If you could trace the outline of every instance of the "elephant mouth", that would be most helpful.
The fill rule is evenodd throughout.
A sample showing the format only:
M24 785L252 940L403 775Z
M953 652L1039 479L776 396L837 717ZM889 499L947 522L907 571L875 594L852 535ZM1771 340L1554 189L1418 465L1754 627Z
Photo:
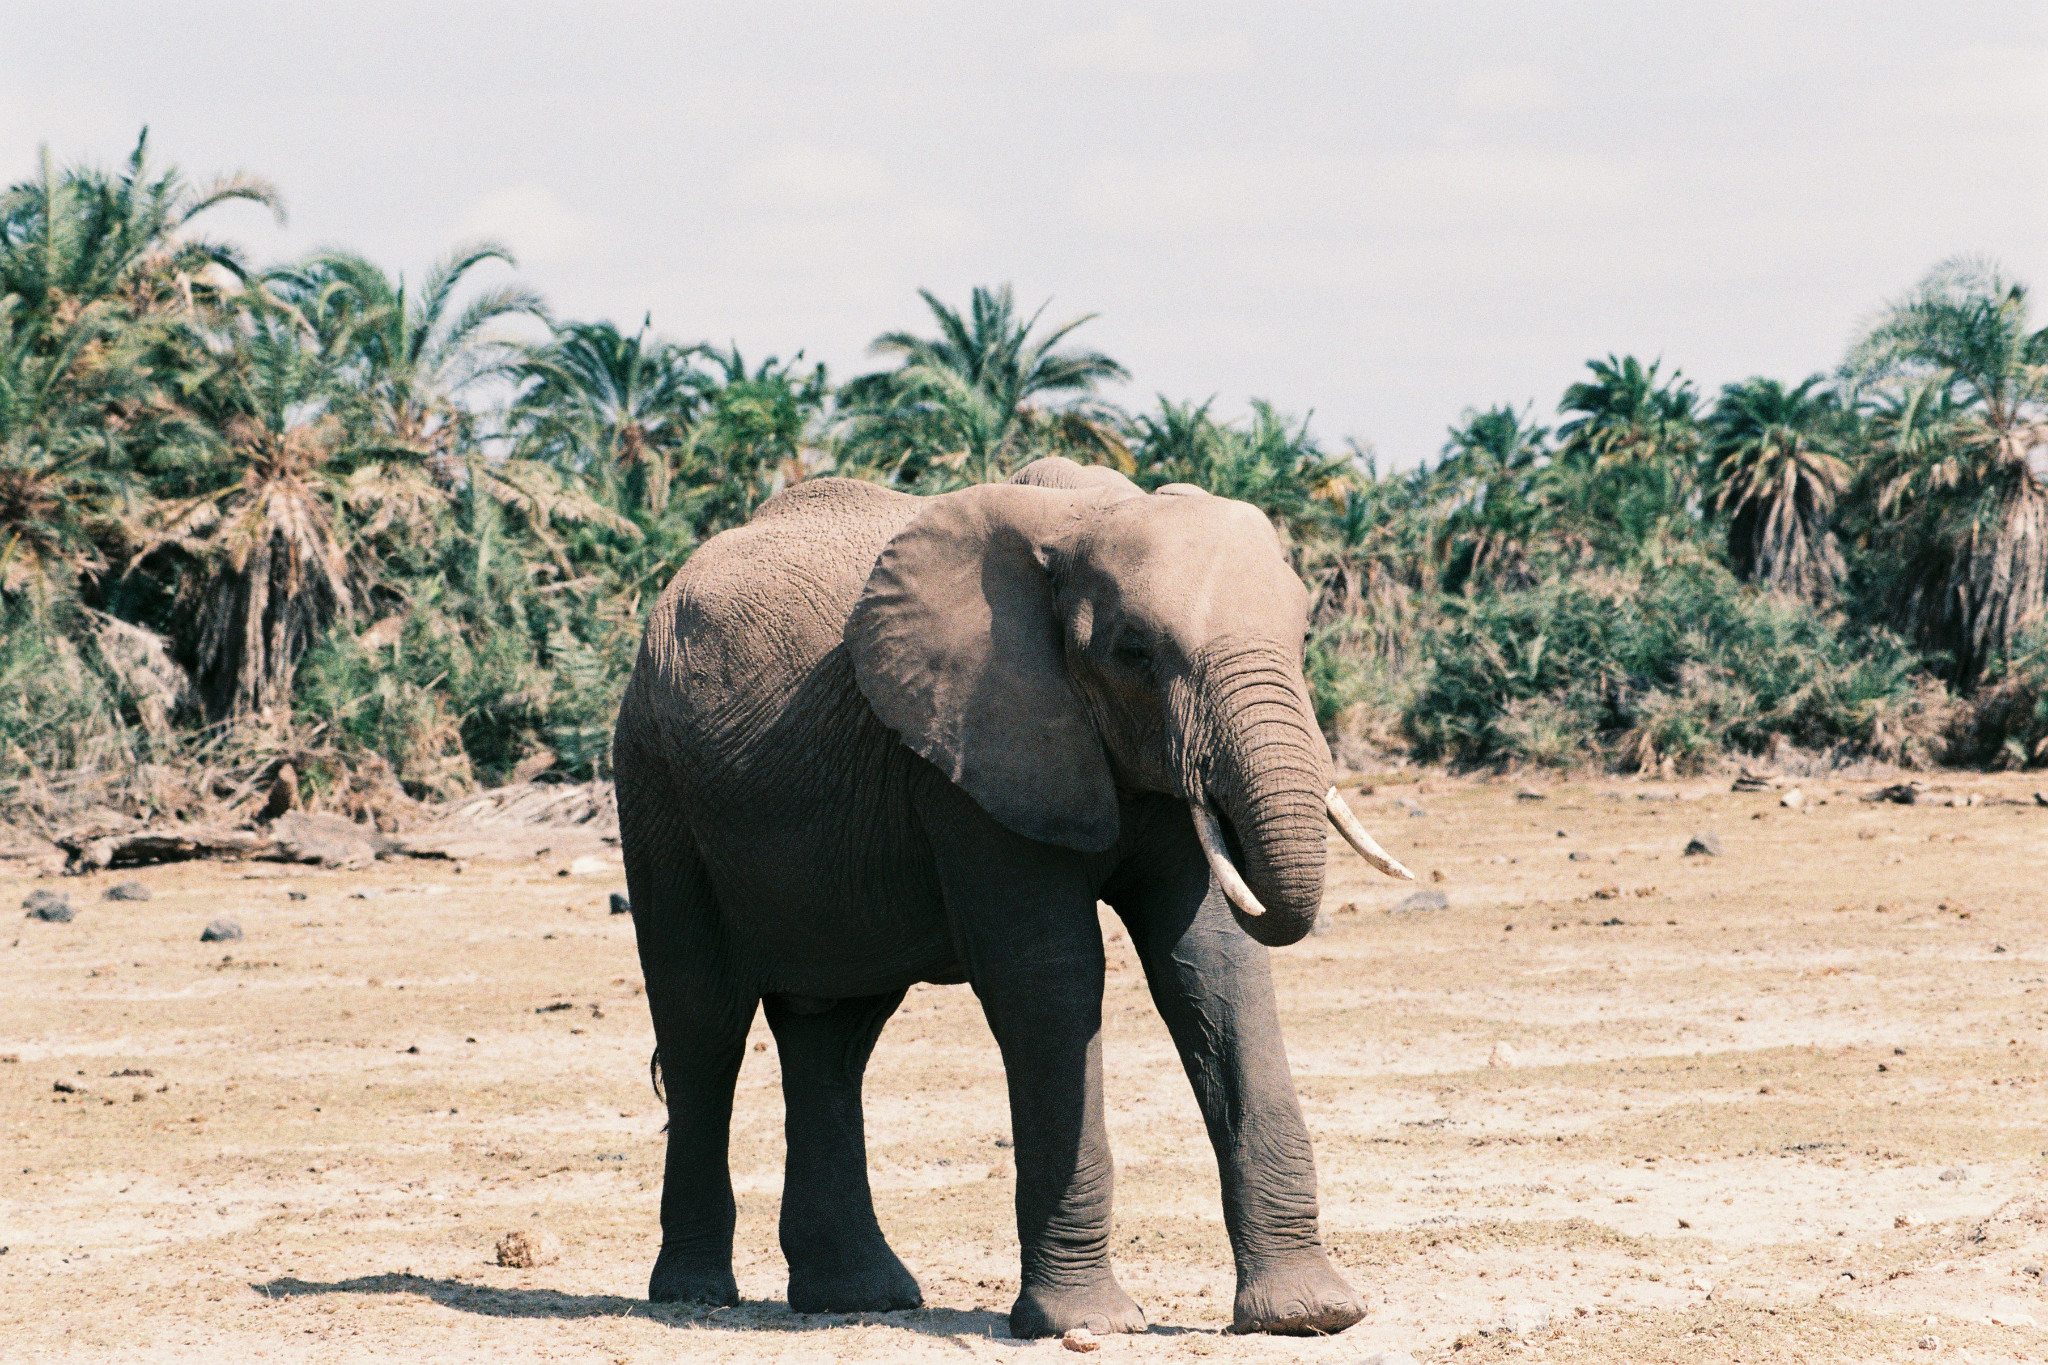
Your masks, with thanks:
M1200 845L1211 870L1226 897L1242 914L1262 918L1267 910L1251 890L1232 851L1230 833L1223 819L1212 807L1205 796L1190 802L1191 814ZM1332 825L1366 862L1384 874L1413 882L1414 874L1384 850L1367 831L1333 785L1325 796L1325 811Z

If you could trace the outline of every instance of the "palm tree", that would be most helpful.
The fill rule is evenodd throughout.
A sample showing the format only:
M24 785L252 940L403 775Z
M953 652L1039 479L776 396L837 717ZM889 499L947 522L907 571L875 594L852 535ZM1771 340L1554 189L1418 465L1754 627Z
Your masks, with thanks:
M1587 362L1593 378L1569 385L1558 410L1570 418L1558 428L1558 456L1554 473L1546 479L1554 506L1578 533L1619 560L1646 554L1661 559L1673 542L1686 539L1697 526L1692 505L1697 485L1696 459L1700 445L1696 413L1698 393L1679 371L1660 379L1661 361L1644 366L1634 355Z
M17 294L30 312L49 312L68 300L74 307L114 298L138 308L176 297L190 304L194 290L210 288L209 277L217 267L239 278L247 273L237 247L189 234L193 220L221 204L241 200L266 206L283 221L282 200L269 181L243 174L221 177L203 186L190 185L174 167L154 174L148 160L148 131L144 129L122 173L111 175L93 166L57 170L45 148L38 178L15 185L0 196L0 295Z
M1313 538L1356 483L1359 466L1355 455L1330 455L1310 433L1308 418L1298 424L1263 400L1252 400L1249 425L1219 422L1210 415L1213 398L1200 404L1177 403L1160 396L1156 413L1142 414L1131 423L1133 460L1139 482L1152 487L1174 482L1194 484L1220 496L1254 503L1299 542Z
M694 381L703 401L703 415L688 433L682 474L692 487L688 497L693 530L700 538L745 522L762 502L787 485L807 477L818 460L817 430L830 390L824 365L802 370L802 354L785 363L771 356L750 370L735 344L722 351L707 347L701 352L713 368Z
M45 148L37 176L0 193L0 586L48 595L95 584L118 545L120 513L143 492L135 479L138 461L176 441L189 446L201 434L180 400L183 385L198 382L212 366L202 332L244 266L234 247L193 235L193 220L221 204L240 200L266 205L283 218L280 200L268 182L241 174L194 187L176 169L152 170L146 129L119 174L88 167L57 168Z
M1836 394L1824 388L1824 377L1815 374L1790 390L1774 379L1754 378L1725 386L1707 424L1715 487L1713 506L1729 513L1729 554L1740 577L1775 589L1818 600L1828 595L1846 570L1830 521L1838 498L1847 486L1851 472L1842 455L1845 415Z
M856 378L841 391L840 402L849 415L844 448L850 461L911 483L933 470L952 471L954 480L987 481L1002 477L1027 454L1065 453L1131 470L1129 454L1116 430L1115 411L1094 397L1100 383L1129 379L1123 366L1102 352L1055 348L1097 315L1088 313L1034 337L1044 306L1028 318L1019 318L1010 285L974 288L966 317L926 290L918 291L940 329L935 339L893 331L876 338L870 351L899 358L899 368Z
M1547 519L1541 480L1551 458L1546 444L1550 432L1507 404L1480 411L1469 409L1451 430L1433 481L1442 491L1435 551L1445 566L1445 581L1452 590L1470 591L1475 587L1528 587L1536 581L1535 553Z
M1967 688L2005 657L2048 609L2048 329L2030 330L2027 289L1989 262L1956 258L1935 268L1912 293L1883 311L1853 348L1843 370L1860 391L1873 396L1878 510L1904 544L1908 573L1904 613L1919 639L1952 655L1958 681Z
M480 291L457 307L465 280L485 262L516 263L508 250L488 241L458 247L430 269L417 290L358 255L330 251L268 273L265 283L277 297L300 312L343 379L336 410L352 431L352 457L423 462L445 481L454 482L463 463L456 453L474 422L464 397L484 381L510 376L524 353L501 324L520 315L545 321L545 309L538 295L520 285L503 285Z
M52 329L24 316L20 295L0 296L0 593L26 593L39 603L70 595L83 577L96 577L106 566L95 524L119 482L111 449L119 443L119 431L105 420L111 405L147 392L148 376L104 303L79 310L64 329Z
M560 324L547 344L529 349L517 372L525 384L514 420L527 427L523 442L536 458L596 479L622 511L638 503L657 516L666 508L671 477L691 421L703 403L703 386L691 363L699 349L649 336L650 317L637 334L627 335L610 322Z
M1427 542L1430 479L1420 471L1382 476L1368 456L1354 461L1355 473L1345 480L1319 533L1303 540L1300 553L1302 571L1313 592L1312 624L1326 629L1360 626L1371 630L1375 655L1384 660L1399 663L1406 645L1412 642L1422 600L1437 586Z
M199 401L218 439L213 488L193 498L148 508L129 571L164 553L177 564L180 610L202 697L215 716L243 716L264 711L286 701L299 660L329 624L348 614L356 594L339 516L344 471L337 454L346 445L346 431L332 410L337 380L328 354L298 314L256 291L242 297L233 349Z

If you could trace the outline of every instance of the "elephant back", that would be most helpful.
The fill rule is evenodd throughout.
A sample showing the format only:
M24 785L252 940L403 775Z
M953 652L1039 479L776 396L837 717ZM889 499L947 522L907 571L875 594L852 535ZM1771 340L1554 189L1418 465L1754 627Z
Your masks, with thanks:
M650 617L629 694L629 704L652 707L671 740L689 750L731 753L734 728L758 728L780 713L827 657L840 647L845 624L882 549L915 515L923 500L858 480L823 478L801 482L767 501L748 524L724 532L699 547L666 588Z

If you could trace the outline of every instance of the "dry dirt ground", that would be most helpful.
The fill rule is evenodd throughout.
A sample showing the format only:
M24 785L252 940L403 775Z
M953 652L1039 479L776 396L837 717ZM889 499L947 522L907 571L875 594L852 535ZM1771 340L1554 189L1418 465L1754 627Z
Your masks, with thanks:
M1386 843L1448 897L1446 909L1394 911L1407 891L1333 848L1327 931L1274 956L1291 1055L1318 1152L1328 1244L1372 1304L1368 1320L1333 1340L1227 1337L1232 1279L1210 1155L1188 1089L1123 938L1108 919L1107 1092L1118 1167L1116 1268L1155 1324L1146 1336L1107 1340L1098 1359L1360 1360L1399 1350L1423 1361L2004 1361L2048 1356L2048 816L2022 778L1935 778L1981 805L1869 805L1864 784L1807 783L1804 812L1716 784L1569 783L1520 800L1514 783L1386 782L1354 802ZM8 1360L616 1360L1063 1359L1059 1344L1005 1338L1016 1271L1005 1106L995 1050L965 987L916 989L882 1037L869 1078L869 1149L882 1224L925 1288L926 1310L853 1319L791 1314L774 1233L782 1156L776 1056L761 1026L740 1083L734 1130L741 1307L714 1312L649 1307L640 1297L656 1247L662 1114L646 1079L650 1035L627 917L607 914L617 854L581 831L512 861L385 863L359 873L202 863L39 882L0 862L0 905L41 886L69 890L79 917L0 932L0 1356ZM558 1264L500 1269L492 1248L511 1229L551 1232L565 1248ZM241 920L243 941L202 945L200 927L223 913ZM132 876L154 888L149 902L101 901L104 888ZM1719 832L1720 856L1681 855L1698 830ZM557 875L592 853L608 871Z

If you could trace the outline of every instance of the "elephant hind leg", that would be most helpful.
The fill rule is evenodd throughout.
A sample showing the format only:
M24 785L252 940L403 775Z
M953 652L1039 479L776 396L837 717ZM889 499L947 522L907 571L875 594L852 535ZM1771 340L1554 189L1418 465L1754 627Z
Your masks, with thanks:
M655 1073L669 1116L661 1212L662 1242L647 1291L652 1302L738 1303L732 1264L735 1206L728 1165L729 1130L734 1087L758 998L733 968L720 931L716 900L690 837L663 785L651 781L629 746L621 745L618 772L621 837L639 952L656 1040Z
M779 1237L790 1271L788 1303L797 1312L889 1311L922 1305L921 1287L886 1242L875 1215L866 1163L862 1098L863 1072L881 1029L904 997L901 990L885 995L828 1002L795 997L768 996L764 1009L778 1046L786 1110L786 1168Z

